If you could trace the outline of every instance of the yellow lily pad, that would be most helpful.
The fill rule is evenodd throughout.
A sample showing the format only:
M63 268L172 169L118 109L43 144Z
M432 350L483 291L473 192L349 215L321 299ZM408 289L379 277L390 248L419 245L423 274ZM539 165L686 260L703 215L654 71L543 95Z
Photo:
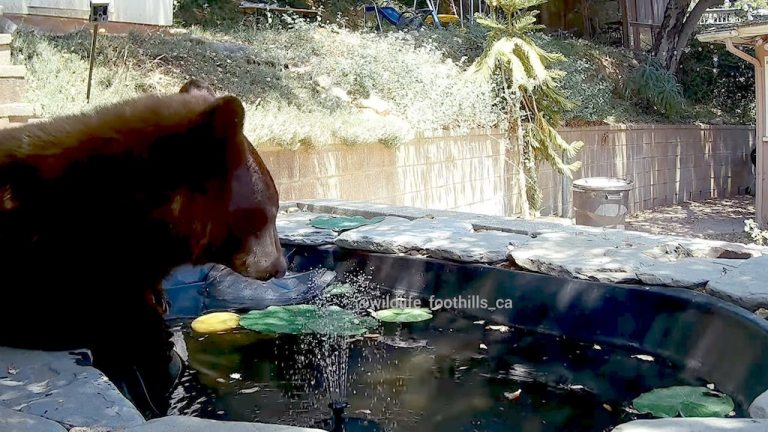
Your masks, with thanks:
M236 328L239 326L240 316L237 314L229 312L215 312L198 317L191 324L191 326L194 331L200 333L216 333L228 331Z

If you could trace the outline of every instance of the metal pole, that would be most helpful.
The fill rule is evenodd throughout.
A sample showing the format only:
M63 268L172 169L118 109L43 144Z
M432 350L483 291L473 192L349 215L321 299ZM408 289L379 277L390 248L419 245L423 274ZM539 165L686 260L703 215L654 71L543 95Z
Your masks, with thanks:
M95 57L95 51L99 25L100 24L96 23L93 28L93 33L91 49L90 54L90 63L88 80L87 91L87 102L90 102L91 89L92 77L93 70Z
M463 1L465 0L459 0L460 8L460 17L461 27L464 28L464 16Z

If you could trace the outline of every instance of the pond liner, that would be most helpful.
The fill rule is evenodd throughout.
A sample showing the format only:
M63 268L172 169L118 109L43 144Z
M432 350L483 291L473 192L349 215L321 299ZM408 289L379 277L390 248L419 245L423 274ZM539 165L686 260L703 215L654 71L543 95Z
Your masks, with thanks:
M482 265L467 264L420 257L372 253L329 246L290 246L290 269L299 272L322 267L334 271L342 278L345 273L358 274L362 271L372 283L400 293L405 293L427 299L453 300L461 313L491 322L560 336L584 343L608 344L669 361L695 376L705 378L732 397L739 406L746 407L768 387L768 323L747 310L700 292L682 288L609 284L582 280L577 280ZM498 300L513 304L511 308L493 308ZM477 306L478 299L486 299L489 307Z

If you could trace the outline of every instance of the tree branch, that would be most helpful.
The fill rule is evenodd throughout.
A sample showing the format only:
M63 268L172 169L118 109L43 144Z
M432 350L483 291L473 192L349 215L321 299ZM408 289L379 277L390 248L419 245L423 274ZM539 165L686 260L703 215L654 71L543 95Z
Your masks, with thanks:
M692 35L696 29L702 16L709 8L723 3L722 0L699 0L686 17L685 21L679 34L674 48L674 52L671 57L667 68L674 73L677 68L684 49L688 44Z

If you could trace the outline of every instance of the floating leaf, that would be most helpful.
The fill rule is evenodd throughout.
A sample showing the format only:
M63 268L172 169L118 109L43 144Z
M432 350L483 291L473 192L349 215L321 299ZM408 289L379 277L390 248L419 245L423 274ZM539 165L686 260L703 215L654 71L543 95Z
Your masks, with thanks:
M339 232L356 228L366 225L376 224L384 220L383 216L374 217L370 219L367 219L361 216L320 216L310 220L310 225L316 228L323 229L327 229Z
M279 334L281 333L294 334L306 333L310 331L306 326L317 315L317 307L310 305L292 305L290 306L271 306L265 309L251 311L241 317L240 321L240 325L250 330L262 333L268 333Z
M521 395L522 391L522 389L520 389L514 392L505 392L504 395L508 400L514 400L518 399Z
M654 357L653 357L649 355L640 354L638 355L633 355L630 357L635 358L636 358L643 361L653 362L655 360Z
M229 312L216 312L204 315L197 318L191 323L191 327L195 332L202 333L216 333L228 331L234 329L239 325L240 319L239 315Z
M391 308L393 309L388 309L377 311L372 314L378 320L386 322L397 322L401 323L408 322L415 322L424 321L432 318L432 314L430 310L425 308Z
M377 327L378 323L373 319L369 317L360 317L349 311L335 306L330 307L318 310L316 317L307 324L309 329L320 334L328 334L350 336L365 334L371 329Z
M411 338L406 339L398 336L384 336L380 338L381 342L387 345L400 348L406 348L427 347L428 343L427 340Z
M370 317L360 317L349 311L333 306L326 308L320 308L310 305L296 305L294 306L271 306L266 309L252 311L242 317L240 323L245 328L262 333L287 334L315 333L351 336L363 334L376 327L378 323Z
M347 283L343 284L335 284L327 288L324 294L330 296L341 295L346 295L354 293L354 287Z
M713 391L705 387L674 386L669 388L656 389L641 395L633 400L633 407L641 413L649 413L656 417L675 417L679 414L684 417L726 417L734 408L734 401L727 395Z
M486 327L486 329L496 331L503 333L506 333L510 331L510 327L503 325L490 325Z

